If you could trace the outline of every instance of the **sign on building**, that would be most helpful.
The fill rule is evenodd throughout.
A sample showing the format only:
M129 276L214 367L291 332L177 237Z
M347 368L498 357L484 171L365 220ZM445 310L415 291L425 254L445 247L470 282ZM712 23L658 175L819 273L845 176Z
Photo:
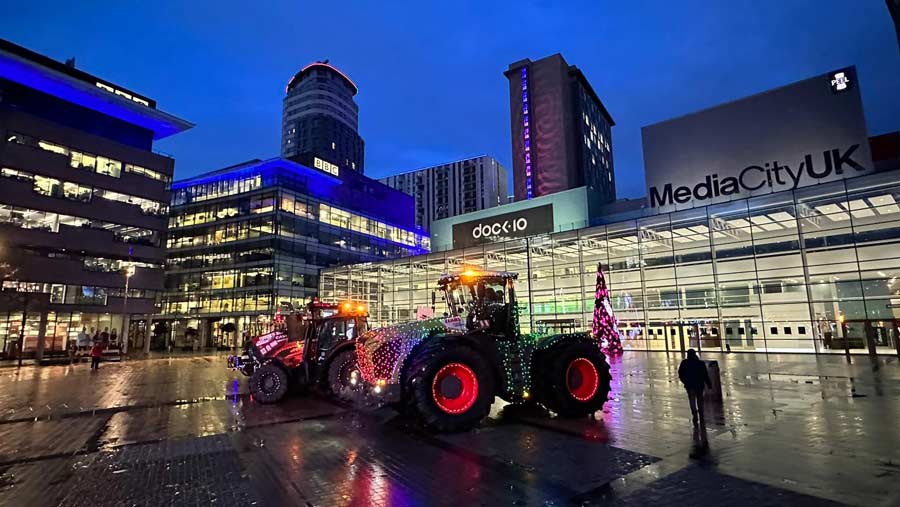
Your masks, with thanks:
M496 215L453 225L453 248L463 248L510 238L524 237L537 234L553 232L554 228L552 203L514 212Z
M874 171L855 67L849 67L685 116L644 127L642 133L645 172L649 206L667 211L696 207L858 176Z

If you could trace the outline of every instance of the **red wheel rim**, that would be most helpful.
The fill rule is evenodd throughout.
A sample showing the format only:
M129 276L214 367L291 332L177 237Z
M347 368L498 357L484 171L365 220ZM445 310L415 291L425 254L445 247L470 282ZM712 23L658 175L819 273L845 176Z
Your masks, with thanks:
M463 363L449 363L441 368L435 375L432 384L432 390L433 398L438 408L449 414L457 414L462 413L470 409L477 399L479 389L477 377L472 369Z
M590 360L580 357L573 360L567 369L566 378L567 388L571 396L577 400L582 402L590 400L596 393L599 387L599 374L593 363Z

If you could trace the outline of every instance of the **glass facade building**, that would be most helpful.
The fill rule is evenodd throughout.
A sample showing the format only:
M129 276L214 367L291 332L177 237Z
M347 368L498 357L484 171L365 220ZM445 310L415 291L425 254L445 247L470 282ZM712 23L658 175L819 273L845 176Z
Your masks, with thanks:
M156 102L103 79L0 39L0 256L0 359L34 358L39 361L69 354L83 328L89 334L109 332L109 349L123 351L144 345L147 327L163 289L166 221L174 163L172 158L153 152L153 142L189 129L193 125L156 108Z
M374 325L384 325L416 318L417 312L431 307L431 295L439 275L468 267L516 272L524 331L553 332L591 329L596 263L604 266L625 349L672 351L694 348L738 352L861 353L900 354L900 171L892 171L682 211L661 214L644 208L605 218L600 225L400 259L324 269L318 284L323 300L360 299L369 303Z
M431 249L429 236L415 227L413 198L353 171L341 171L337 176L281 158L244 164L174 183L167 244L166 292L162 302L162 319L170 321L169 338L176 347L190 345L188 328L193 329L202 344L233 347L244 330L252 334L269 321L282 301L301 305L317 294L319 269L328 266L423 254ZM222 328L225 323L234 323L236 331L224 332Z

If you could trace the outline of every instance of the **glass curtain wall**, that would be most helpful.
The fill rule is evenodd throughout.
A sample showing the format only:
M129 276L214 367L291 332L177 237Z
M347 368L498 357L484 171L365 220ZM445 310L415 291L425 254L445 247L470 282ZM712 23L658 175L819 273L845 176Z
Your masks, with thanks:
M830 353L900 353L900 187L891 173L886 173L701 208L587 228L396 260L322 270L320 293L325 301L346 298L366 301L381 325L430 316L431 293L440 274L471 268L519 272L517 287L523 331L549 333L591 329L597 263L602 262L626 349L679 351L690 347L720 351ZM439 298L436 307L438 317L443 307Z

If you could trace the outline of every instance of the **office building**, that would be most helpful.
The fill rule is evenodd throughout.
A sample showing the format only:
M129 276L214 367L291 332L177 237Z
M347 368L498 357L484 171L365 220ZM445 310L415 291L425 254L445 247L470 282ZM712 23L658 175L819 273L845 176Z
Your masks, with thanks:
M559 53L536 61L525 59L511 64L504 74L509 78L514 190L515 200L523 200L584 186L591 192L591 200L599 204L611 202L616 199L611 132L615 122L580 69L567 63Z
M592 324L596 265L603 264L625 349L679 352L694 349L735 352L900 355L900 170L885 166L875 169L865 125L855 68L849 67L642 129L648 199L616 202L590 217L582 190L577 189L435 222L435 252L409 258L322 270L319 293L324 300L350 297L368 302L375 325L400 322L429 311L438 276L471 268L519 272L517 291L523 331L541 333L590 330ZM749 133L764 124L767 130ZM744 121L751 114L757 122Z
M885 0L890 14L894 23L898 41L898 49L900 49L900 0Z
M154 141L191 128L192 124L159 110L155 101L131 90L0 39L0 248L2 287L0 294L0 357L30 356L39 358L65 354L82 328L115 330L119 338L125 332L134 339L133 345L142 345L146 323L155 310L156 299L163 287L164 240L174 159L152 152Z
M429 236L415 227L412 197L352 171L333 172L311 168L286 159L277 158L264 161L256 160L173 183L169 224L166 287L160 318L168 324L168 338L178 346L191 346L195 336L202 346L233 347L243 332L254 334L267 325L282 302L302 305L317 293L319 268L329 266L420 254L430 250ZM228 332L223 325L233 324L236 330Z
M508 203L508 171L495 159L487 155L475 157L393 175L378 180L391 187L415 197L416 224L429 231L432 221L490 208Z
M353 97L359 92L356 86L344 73L325 61L312 63L304 67L291 78L286 87L286 95L283 101L282 134L282 157L291 159L308 166L328 170L338 168L342 171L355 171L362 174L364 169L364 142L358 133L358 107Z

